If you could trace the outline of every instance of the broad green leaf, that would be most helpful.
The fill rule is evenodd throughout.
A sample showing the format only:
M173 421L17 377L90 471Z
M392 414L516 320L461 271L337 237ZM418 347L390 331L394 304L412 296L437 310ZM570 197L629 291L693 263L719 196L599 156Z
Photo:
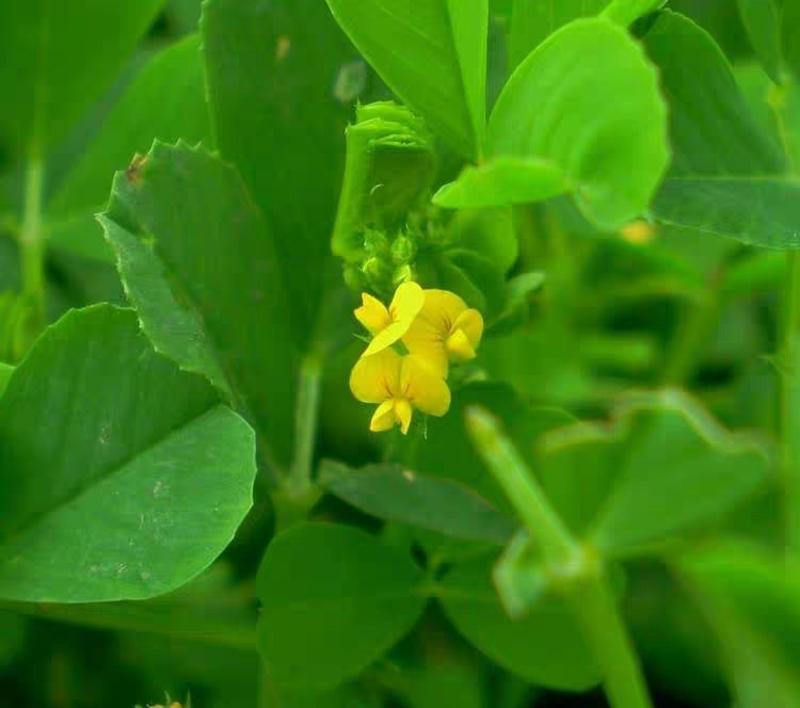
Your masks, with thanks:
M467 167L456 182L444 185L434 196L434 203L444 208L476 208L489 207L501 204L522 204L544 200L565 193L569 188L569 181L559 167L546 160L535 158L499 157L479 166Z
M163 4L163 0L139 0L135 2L108 2L104 0L87 0L77 3L34 0L7 3L0 26L0 44L3 48L3 60L0 64L0 88L6 108L0 114L0 142L6 150L14 153L24 151L40 159L49 147L66 133L96 98L109 86Z
M304 345L309 345L323 293L323 274L328 257L344 158L344 133L353 103L364 86L342 86L343 77L360 69L355 53L340 32L322 0L210 0L204 4L201 30L208 83L208 93L217 142L223 157L235 163L252 196L265 215L286 280L296 338Z
M116 176L108 209L100 218L106 237L114 250L125 289L140 318L143 329L159 351L176 361L183 369L205 375L245 413L278 463L288 463L292 441L296 364L283 276L272 236L234 169L203 149L157 143L147 155Z
M442 582L440 598L446 614L460 632L473 644L491 659L506 669L530 682L550 688L577 691L587 689L598 681L598 672L581 633L566 605L554 598L540 601L524 619L514 621L509 618L501 606L490 580L491 559L480 559L457 567L447 574Z
M356 46L394 92L427 120L433 130L452 149L465 158L476 159L481 154L485 125L487 41L488 27L488 0L375 0L327 0L333 15Z
M447 227L447 238L465 250L474 252L487 259L502 273L508 272L517 261L519 246L514 226L513 214L511 208L488 208L490 209L463 210L456 212Z
M101 230L95 222L94 214L101 211L107 200L109 184L115 172L124 169L136 153L147 153L155 138L172 143L181 138L191 144L199 142L210 143L210 126L205 97L205 87L198 36L192 35L170 46L154 56L131 83L104 121L99 133L75 166L48 205L47 237L50 245L93 258L112 261L113 254L103 239Z
M653 11L666 4L668 0L612 0L602 13L603 16L627 28L639 18Z
M779 8L776 4L776 0L737 0L737 4L742 21L754 50L768 74L777 83L781 83L781 21Z
M776 708L794 708L800 701L800 612L800 571L795 562L754 546L732 542L710 547L677 559L676 564L684 580L688 583L718 638L719 648L739 706L743 708L758 708L765 705Z
M508 541L515 527L510 518L498 512L479 496L467 488L453 481L423 476L397 465L369 465L358 471L352 470L340 464L328 461L323 463L320 474L320 482L327 492L343 500L364 512L386 520L399 522L438 532L451 537L502 544Z
M609 4L610 0L513 0L511 11L509 45L509 65L513 71L527 56L530 52L551 34L564 25L578 18L596 15Z
M790 177L754 175L750 177L731 176L677 177L667 180L654 201L654 209L661 223L722 236L733 236L742 243L774 249L792 249L800 247L800 179Z
M603 18L577 20L559 29L535 49L513 74L500 96L489 121L487 140L488 165L496 158L543 161L563 174L563 179L584 215L603 229L616 229L645 211L667 165L666 109L660 95L656 73L635 41L622 28ZM504 182L515 187L504 196L523 197L521 184L528 177L507 166ZM540 199L555 194L554 179L536 178L550 189L541 188ZM475 182L475 174L468 169L457 182ZM609 95L627 96L625 101L607 101ZM580 60L591 53L592 62Z
M553 502L567 518L580 519L579 528L593 517L588 534L593 543L609 555L622 555L646 551L648 546L673 539L680 534L717 521L766 482L769 460L761 441L745 433L733 433L723 428L703 409L686 396L673 390L653 393L632 394L621 403L611 428L582 424L550 433L541 441L543 482ZM583 498L583 489L592 490L593 503Z
M687 18L672 12L663 12L643 37L648 54L660 69L662 83L670 106L670 129L674 154L672 170L653 204L654 215L662 222L692 230L699 235L715 234L766 247L783 249L800 247L796 204L800 198L800 184L786 176L784 159L777 147L760 129L737 86L732 71L720 49L709 35Z
M17 614L0 610L0 669L5 669L13 660L17 654L23 647L26 633L25 619Z
M151 597L175 589L202 571L224 550L251 505L255 452L252 431L240 418L219 403L213 389L200 377L180 372L171 362L155 353L140 332L134 312L103 305L69 313L42 336L15 371L0 402L0 598L41 602L94 602Z
M380 657L410 630L420 616L426 600L419 586L423 575L409 556L358 529L338 525L314 523L296 527L278 536L269 546L258 574L257 591L262 607L258 628L258 644L268 672L277 683L318 690L329 688L357 674Z
M14 370L14 366L0 362L0 396L1 396Z
M782 0L782 45L783 57L788 67L793 73L796 80L800 81L800 0Z

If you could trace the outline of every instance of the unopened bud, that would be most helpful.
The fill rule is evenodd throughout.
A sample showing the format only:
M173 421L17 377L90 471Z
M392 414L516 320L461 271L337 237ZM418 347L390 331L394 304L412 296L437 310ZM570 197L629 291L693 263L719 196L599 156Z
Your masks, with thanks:
M415 241L407 235L401 235L396 238L392 245L391 252L393 262L398 265L408 264L415 259L417 249Z

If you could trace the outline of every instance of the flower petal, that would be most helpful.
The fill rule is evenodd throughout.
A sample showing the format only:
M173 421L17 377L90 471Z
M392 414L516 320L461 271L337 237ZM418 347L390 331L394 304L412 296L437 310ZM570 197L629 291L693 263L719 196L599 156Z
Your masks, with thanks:
M402 321L392 323L380 332L375 335L362 355L362 357L366 357L374 355L385 350L401 339L405 335L411 324L409 321Z
M392 322L388 310L379 300L367 293L362 293L362 306L354 310L354 315L358 320L368 331L374 335L381 331Z
M484 321L482 315L478 310L470 308L462 312L456 319L452 328L453 332L458 330L462 330L466 336L473 350L477 349L481 340L484 328Z
M396 322L408 322L409 325L415 319L422 309L425 301L424 291L419 284L410 281L401 284L396 290L392 301L389 307L389 312L392 319Z
M424 291L425 300L420 317L430 322L442 335L442 339L446 338L459 315L467 309L466 303L457 295L447 290L431 289Z
M402 434L407 435L413 416L413 410L409 401L404 399L396 399L394 402L394 413L396 421L400 424Z
M391 349L386 349L381 352L372 356L360 358L352 370L350 377L350 389L357 400L367 403L379 403L392 398L399 389L399 378L401 363L401 356Z
M418 318L411 327L402 340L409 352L422 360L442 378L446 378L448 373L448 354L443 340L439 334L429 323Z
M402 397L408 399L414 407L426 413L436 416L442 416L448 411L451 398L450 391L444 379L423 360L416 355L407 355L402 358L400 381L400 385Z
M447 352L454 360L463 362L475 358L476 353L463 329L458 329L447 339L446 346Z
M380 404L376 409L372 417L370 424L370 432L382 432L390 430L394 426L396 421L395 410L395 403L392 398Z

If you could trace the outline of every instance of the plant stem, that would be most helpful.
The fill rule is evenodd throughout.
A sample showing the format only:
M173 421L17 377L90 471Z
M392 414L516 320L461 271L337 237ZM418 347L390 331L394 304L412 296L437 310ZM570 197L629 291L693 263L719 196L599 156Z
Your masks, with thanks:
M610 705L616 708L650 708L651 704L638 659L604 573L601 567L597 573L586 577L570 596L570 603L583 628L585 636L604 676L604 688Z
M36 327L43 327L45 320L44 257L44 245L42 235L42 207L44 180L44 165L36 150L32 149L26 167L23 215L19 239L23 289L23 293L32 304Z
M485 410L475 407L467 410L467 425L472 438L482 458L503 489L532 538L538 541L545 560L561 579L564 593L582 627L588 643L603 674L605 692L612 708L652 708L638 660L605 575L602 560L590 549L583 548L574 538L552 506L510 439L503 434L496 419ZM560 568L570 568L568 573L558 572Z
M780 457L785 496L785 531L787 548L793 551L800 551L800 378L798 374L800 359L800 253L791 251L788 255L788 265L783 306L782 339L782 348L779 359L780 393Z
M300 369L295 416L295 444L293 460L288 482L289 489L293 495L304 496L310 490L314 450L317 428L322 371L321 358L312 352L304 358Z
M538 483L531 474L512 442L501 432L497 420L483 409L475 407L467 410L467 425L472 438L483 458L515 509L520 519L529 531L532 538L537 539L544 554L550 561L557 563L568 562L581 550L560 518L551 507Z

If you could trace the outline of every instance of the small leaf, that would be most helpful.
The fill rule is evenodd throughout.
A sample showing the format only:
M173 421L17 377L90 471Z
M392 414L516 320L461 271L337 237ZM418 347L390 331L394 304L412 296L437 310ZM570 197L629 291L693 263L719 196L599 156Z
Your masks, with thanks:
M443 186L433 197L434 203L441 207L454 209L491 207L500 204L523 204L547 199L562 194L569 189L568 182L560 168L546 160L509 157L499 157L491 161L476 167L467 167L455 182Z
M489 122L486 148L490 159L509 158L545 161L561 171L579 207L588 218L604 229L617 229L645 211L667 165L666 109L660 95L656 73L637 44L624 29L605 19L596 18L575 21L563 27L538 46L516 70L500 95ZM626 96L625 101L608 101L608 95ZM592 62L580 61L589 54L594 58ZM540 198L553 195L543 189Z
M278 536L269 546L258 574L257 591L263 607L258 626L258 644L268 672L277 683L317 690L330 688L355 675L379 658L410 630L420 616L426 600L419 587L422 575L409 556L358 529L339 525L314 523L298 526Z
M394 92L427 120L433 130L452 149L465 158L476 159L481 151L485 126L486 70L488 22L488 0L417 0L414 4L403 0L327 0L333 15L356 46Z
M441 594L441 601L448 617L465 637L486 655L509 671L532 683L559 690L583 691L598 682L598 671L580 632L567 606L555 597L539 602L523 620L512 621L505 613L490 582L491 557L456 566L444 579Z
M477 494L455 482L423 476L397 465L370 465L357 471L351 470L340 464L328 461L323 463L320 475L320 483L330 493L364 512L383 519L409 524L457 538L501 544L507 542L514 529L514 524L510 518L499 513Z
M180 372L171 362L154 353L138 328L134 312L102 305L70 313L44 333L14 372L0 401L0 598L41 602L91 602L147 598L178 588L207 567L226 547L251 505L255 449L252 431L239 417L219 403L213 389L200 377Z
M145 332L158 349L188 371L201 373L226 394L238 409L245 412L278 463L288 463L292 442L296 363L283 276L272 238L234 169L203 149L156 143L150 153L116 176L108 209L100 218L106 237L116 252L119 270L128 296L136 308Z

